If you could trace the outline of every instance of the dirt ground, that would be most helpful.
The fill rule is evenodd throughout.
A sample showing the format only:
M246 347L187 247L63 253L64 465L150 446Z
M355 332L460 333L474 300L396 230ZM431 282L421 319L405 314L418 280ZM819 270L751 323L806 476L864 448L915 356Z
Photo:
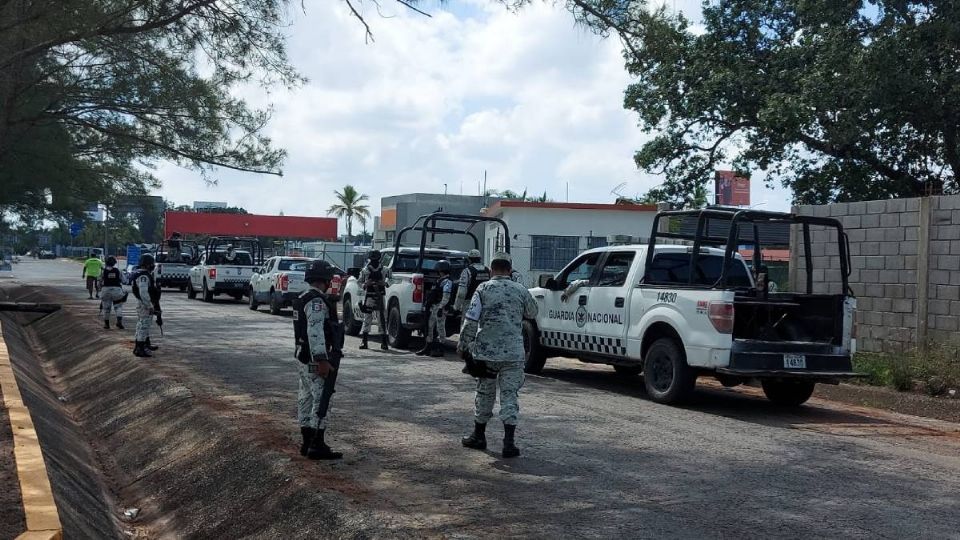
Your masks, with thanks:
M21 502L21 495L13 451L13 437L7 411L3 406L3 399L2 390L0 390L0 538L14 538L24 531L26 527L24 514Z

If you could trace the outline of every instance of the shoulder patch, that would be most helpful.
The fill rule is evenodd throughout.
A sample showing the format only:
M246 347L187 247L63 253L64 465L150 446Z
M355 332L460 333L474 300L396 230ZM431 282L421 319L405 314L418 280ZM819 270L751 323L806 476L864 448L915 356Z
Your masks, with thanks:
M312 311L317 312L322 311L323 306L321 302L313 302L312 305Z

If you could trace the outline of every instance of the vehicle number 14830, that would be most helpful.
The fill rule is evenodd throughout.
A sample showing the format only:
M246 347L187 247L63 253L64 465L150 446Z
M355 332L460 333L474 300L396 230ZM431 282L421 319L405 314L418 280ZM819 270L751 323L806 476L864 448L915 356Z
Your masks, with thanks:
M657 292L657 301L663 303L676 303L677 296L677 292Z

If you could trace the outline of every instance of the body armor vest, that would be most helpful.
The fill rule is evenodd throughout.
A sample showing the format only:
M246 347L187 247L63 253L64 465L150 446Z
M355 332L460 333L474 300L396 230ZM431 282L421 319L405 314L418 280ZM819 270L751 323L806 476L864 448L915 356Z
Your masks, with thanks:
M467 267L466 271L468 271L470 279L468 285L467 293L466 297L468 302L472 299L474 293L479 285L484 282L489 281L491 276L489 269L485 267L477 268L473 265Z
M106 287L122 287L122 281L121 274L120 270L114 267L105 269L102 276L103 286Z
M327 307L328 315L325 320L323 329L325 342L329 351L324 351L327 355L329 360L336 367L342 354L342 350L345 338L343 328L338 319L336 305L324 294L312 288L303 293L293 301L294 319L295 355L300 362L306 364L312 362L313 353L310 349L309 339L307 329L308 324L305 307L316 298L321 298Z

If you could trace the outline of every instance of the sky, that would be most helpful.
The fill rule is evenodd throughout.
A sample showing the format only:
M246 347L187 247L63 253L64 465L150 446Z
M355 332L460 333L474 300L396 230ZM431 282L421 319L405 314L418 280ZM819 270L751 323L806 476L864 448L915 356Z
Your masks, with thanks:
M289 152L282 177L218 170L218 185L207 185L198 173L172 165L161 165L156 173L162 183L159 194L179 205L202 201L223 201L253 213L322 216L334 201L333 191L349 183L370 197L371 215L379 215L380 197L413 192L478 194L486 170L487 188L548 195L552 200L578 202L613 202L613 189L625 196L639 196L663 180L637 170L631 158L648 137L638 128L636 114L622 108L623 92L632 81L625 69L618 39L604 39L578 27L562 5L538 1L514 13L495 1L451 0L443 4L420 3L433 17L425 17L396 4L384 3L379 16L370 2L363 4L376 41L366 44L363 28L342 2L306 2L306 14L295 1L288 43L292 64L311 81L292 91L241 91L254 107L273 105L275 113L266 131L275 143ZM769 210L789 209L789 193L767 189L755 180L751 200ZM668 6L697 21L700 10L698 0L665 0Z

